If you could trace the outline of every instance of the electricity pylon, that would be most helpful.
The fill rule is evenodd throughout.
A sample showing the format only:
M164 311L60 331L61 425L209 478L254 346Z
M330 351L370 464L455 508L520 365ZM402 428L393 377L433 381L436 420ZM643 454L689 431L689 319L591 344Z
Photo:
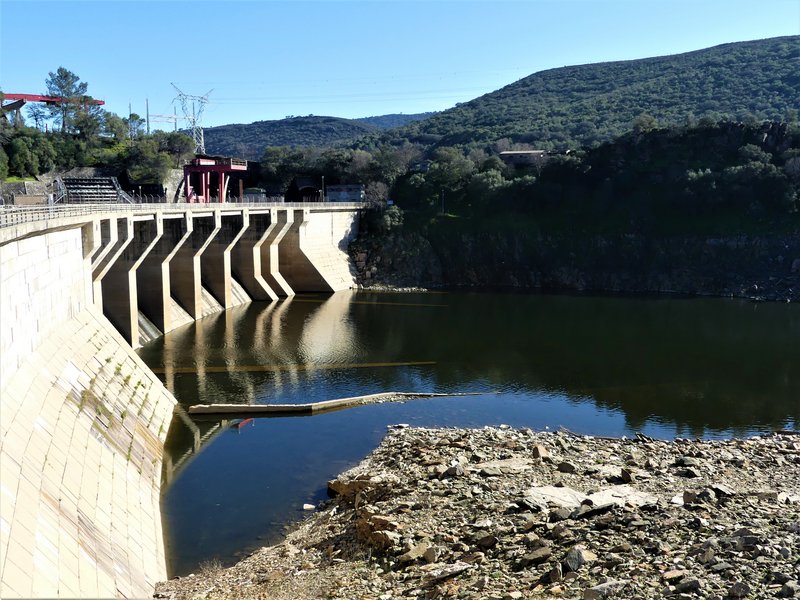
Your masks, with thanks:
M213 90L209 90L205 95L201 96L189 95L183 92L173 83L172 84L178 94L177 99L181 104L185 120L189 123L195 145L195 154L205 154L204 138L202 126L202 114L205 106L208 102L208 97ZM188 107L191 101L191 113Z

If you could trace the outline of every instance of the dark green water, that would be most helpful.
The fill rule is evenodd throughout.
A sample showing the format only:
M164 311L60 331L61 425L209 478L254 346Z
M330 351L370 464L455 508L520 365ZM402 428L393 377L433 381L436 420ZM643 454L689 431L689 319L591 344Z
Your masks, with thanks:
M225 563L280 536L285 524L302 517L301 504L324 499L326 481L359 461L380 441L388 424L403 422L421 426L476 426L506 424L538 429L565 427L579 433L622 436L640 432L656 437L727 437L800 426L800 306L792 304L756 304L738 300L611 298L485 293L381 294L344 292L330 296L306 296L270 304L256 303L219 314L172 332L139 351L142 358L157 371L184 407L197 403L273 403L306 402L386 391L486 392L477 396L429 399L364 407L307 418L259 418L237 428L228 423L176 417L167 439L163 509L167 550L172 574L188 574L204 561L217 557Z

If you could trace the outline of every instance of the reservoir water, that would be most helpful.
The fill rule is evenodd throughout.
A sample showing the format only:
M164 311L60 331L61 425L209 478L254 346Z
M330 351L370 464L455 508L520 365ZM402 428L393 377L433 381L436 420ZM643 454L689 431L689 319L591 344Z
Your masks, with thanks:
M342 292L332 295L305 295L274 303L254 303L202 319L159 338L138 352L182 403L167 437L162 505L170 574L185 575L211 559L230 564L254 549L280 539L286 525L303 517L302 504L324 500L327 480L360 461L379 443L389 424L406 423L417 426L480 426L505 424L539 430L563 427L578 433L619 436L640 432L655 437L727 437L800 427L800 306L717 299L623 298L459 292L416 294ZM384 391L443 392L482 392L473 396L425 399L360 407L311 417L258 418L244 422L200 419L184 410L197 403L302 403Z

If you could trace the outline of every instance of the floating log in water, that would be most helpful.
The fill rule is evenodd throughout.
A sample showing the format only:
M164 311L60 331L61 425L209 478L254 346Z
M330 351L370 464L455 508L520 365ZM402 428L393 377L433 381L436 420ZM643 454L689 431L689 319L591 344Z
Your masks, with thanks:
M205 415L280 416L302 416L318 414L357 406L387 402L395 402L421 398L471 396L494 393L487 392L422 393L411 392L387 392L382 393L301 404L258 404L254 405L234 404L202 404L190 406L188 412L195 415Z

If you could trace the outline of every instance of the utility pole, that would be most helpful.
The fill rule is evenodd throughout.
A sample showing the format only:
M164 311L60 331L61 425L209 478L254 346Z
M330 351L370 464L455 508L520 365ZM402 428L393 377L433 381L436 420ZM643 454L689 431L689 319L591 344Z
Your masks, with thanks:
M149 137L150 134L150 122L149 103L149 99L146 98L146 132Z

